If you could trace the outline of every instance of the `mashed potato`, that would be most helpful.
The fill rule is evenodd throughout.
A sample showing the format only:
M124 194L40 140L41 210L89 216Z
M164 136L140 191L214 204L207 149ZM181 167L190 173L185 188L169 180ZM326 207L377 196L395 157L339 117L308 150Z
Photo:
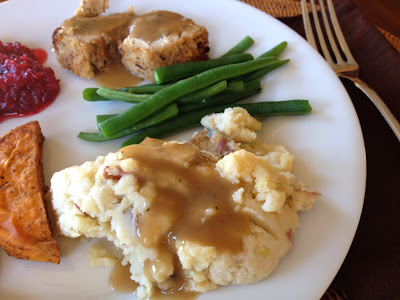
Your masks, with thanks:
M298 212L310 209L320 194L303 186L291 172L294 157L282 146L272 146L264 144L257 140L255 131L262 125L241 108L228 108L224 113L209 115L201 120L205 130L194 135L190 141L183 143L147 139L140 145L128 146L115 153L55 173L51 181L52 204L57 215L59 229L63 235L73 238L80 236L106 238L124 253L123 265L130 263L131 279L140 284L136 294L139 299L149 298L157 289L171 294L180 289L184 291L206 292L222 285L254 283L267 277L278 264L280 259L291 249L296 229L299 225Z

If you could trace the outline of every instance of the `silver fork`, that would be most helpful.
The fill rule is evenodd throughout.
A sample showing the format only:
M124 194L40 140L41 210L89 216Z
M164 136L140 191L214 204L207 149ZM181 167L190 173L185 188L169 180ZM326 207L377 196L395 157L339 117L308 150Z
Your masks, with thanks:
M332 0L326 0L331 23L334 32L344 55L343 59L341 55L330 25L323 0L318 0L327 38L335 59L333 59L329 50L319 20L316 6L314 0L309 0L313 17L315 27L318 39L324 58L339 77L346 78L352 80L357 87L369 98L380 112L400 142L400 124L376 92L365 83L358 78L359 72L359 66L353 57L344 37L336 15ZM318 51L318 48L314 36L308 10L307 0L301 0L302 4L302 12L305 31L308 42L312 46Z

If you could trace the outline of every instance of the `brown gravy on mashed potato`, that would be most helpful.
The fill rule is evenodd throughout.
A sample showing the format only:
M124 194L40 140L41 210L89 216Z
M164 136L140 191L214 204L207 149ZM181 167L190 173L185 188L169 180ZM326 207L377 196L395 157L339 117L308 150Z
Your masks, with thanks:
M215 162L210 156L206 156L193 144L166 143L162 141L148 138L144 143L137 145L131 145L120 150L121 159L132 158L141 165L143 172L137 175L142 185L147 181L154 182L157 195L151 205L154 209L141 217L138 221L138 235L142 244L149 247L160 246L168 241L163 240L165 235L173 239L195 241L204 245L213 245L219 250L227 250L234 251L241 250L242 243L241 239L242 235L247 233L249 226L248 217L241 213L235 211L231 199L233 194L239 187L221 176L215 168ZM218 217L213 217L212 212L206 212L210 207L218 211ZM168 187L164 184L169 181ZM235 231L230 230L237 227ZM205 215L209 214L208 219Z
M120 260L114 266L110 274L109 281L109 283L111 290L121 293L128 293L133 294L136 290L139 285L139 284L134 281L130 279L130 269L129 271L130 265L128 264L126 265L122 265Z
M89 259L116 268L114 275L121 269L118 264L129 265L132 280L140 283L135 292L138 299L156 299L161 295L166 294L174 299L196 293L201 293L232 284L250 284L264 279L275 269L281 259L292 247L296 230L300 223L298 213L310 209L319 196L319 192L307 188L291 173L294 157L283 146L265 144L256 139L255 130L260 130L261 124L242 108L228 108L222 113L205 116L200 123L208 130L197 133L188 142L164 141L149 138L138 145L130 146L78 166L73 166L55 173L51 180L51 199L57 218L57 225L61 233L68 237L106 238L122 251L122 262L115 265L117 257L100 249L90 252Z
M174 280L169 290L180 290L185 283L181 275L179 263L175 255L175 250L170 250L175 240L195 242L205 246L213 245L217 250L236 252L242 250L242 236L250 232L250 224L249 217L235 209L232 200L233 193L240 187L221 176L215 168L215 159L200 152L198 147L192 144L166 143L162 141L148 138L142 144L125 147L120 150L121 159L133 158L143 172L136 175L140 184L144 185L148 181L155 183L154 189L156 194L149 206L151 208L137 219L137 233L140 242L144 247L157 248L162 255L153 261L147 260L144 265L144 272L147 278L157 281L163 281L169 277L171 265L175 265ZM108 177L118 179L118 175L107 175Z
M115 264L110 274L109 283L111 290L118 293L134 294L139 285L138 283L130 279L130 264L123 266L120 262ZM166 294L159 290L158 290L151 296L151 300L167 300L171 299L176 300L192 300L197 298L198 293L194 292L185 292L179 291L178 293L170 294Z

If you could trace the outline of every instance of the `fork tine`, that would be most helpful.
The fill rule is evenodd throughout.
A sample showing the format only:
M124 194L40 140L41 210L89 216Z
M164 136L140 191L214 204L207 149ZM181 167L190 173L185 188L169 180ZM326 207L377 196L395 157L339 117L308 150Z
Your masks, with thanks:
M358 65L353 57L344 37L339 23L336 14L332 0L326 0L330 19L328 19L324 3L324 0L319 0L319 4L323 22L328 41L334 56L335 61L333 61L331 54L327 46L327 42L323 33L321 25L318 16L318 14L314 0L309 0L310 2L311 10L314 23L317 34L319 44L325 59L338 73L351 66L353 70L358 70ZM307 5L307 0L301 0L304 25L308 42L318 51L317 45L312 28ZM331 22L333 30L339 44L336 41L331 28L329 21ZM343 58L338 47L340 45L345 57Z
M307 4L307 0L302 0L301 3L302 10L303 20L306 36L308 42L314 49L318 51L318 49L315 40L309 16L308 8Z
M329 11L332 24L337 38L344 54L345 54L347 62L350 64L355 64L358 68L358 65L351 53L344 36L339 23L332 0L327 0L328 5L328 9Z
M318 13L315 4L314 0L310 0L313 17L316 29L319 42L321 49L326 61L330 64L334 63L333 62L332 58L327 46L322 30L319 20ZM321 9L322 11L322 6Z
M336 57L336 62L332 61L331 55L326 46L326 42L322 32L316 9L314 0L310 0L314 23L318 36L320 45L327 62L336 73L338 76L352 80L357 87L369 97L385 119L399 140L400 142L400 124L376 92L369 87L366 83L359 79L359 66L352 55L345 39L337 18L335 10L333 5L332 0L326 0L328 4L328 10L332 27L328 22L327 15L323 0L319 0L319 4L325 27L325 30L333 53ZM308 10L307 0L301 0L301 4L303 17L304 26L308 42L312 46L318 51L313 32ZM339 43L338 45L332 34L331 26ZM337 47L340 46L344 56L344 61Z
M335 40L331 30L330 24L328 19L327 16L323 0L319 0L320 9L322 16L326 33L332 50L334 54L337 63L341 64L345 63L344 62L340 53L338 49L336 40ZM337 35L337 31L336 30L337 26L333 26L334 30L336 35ZM329 13L331 17L331 22L332 20L332 11L330 10L329 9ZM329 0L327 0L328 4L328 6L333 3ZM335 13L334 9L333 13Z

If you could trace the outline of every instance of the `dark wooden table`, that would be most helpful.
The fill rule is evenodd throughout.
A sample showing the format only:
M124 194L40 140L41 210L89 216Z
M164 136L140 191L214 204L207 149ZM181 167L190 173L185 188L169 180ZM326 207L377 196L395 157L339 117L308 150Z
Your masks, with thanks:
M371 23L382 28L396 36L400 38L400 0L354 0L355 3L367 19L369 19Z

